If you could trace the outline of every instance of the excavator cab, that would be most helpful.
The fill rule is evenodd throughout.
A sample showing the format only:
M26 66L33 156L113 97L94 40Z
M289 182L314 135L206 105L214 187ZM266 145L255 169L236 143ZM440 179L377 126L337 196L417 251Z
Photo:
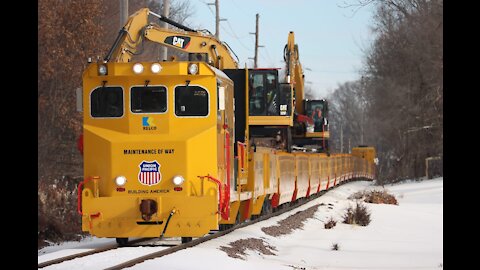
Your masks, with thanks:
M328 110L328 103L325 99L317 100L304 99L303 102L303 110L304 114L303 117L304 121L302 122L295 121L295 133L293 137L293 143L298 146L312 148L316 149L317 152L322 152L329 153L329 147L328 143L329 137ZM301 115L299 113L296 118L299 119Z
M269 68L267 69L224 69L225 74L234 82L235 96L235 118L239 128L235 128L235 138L243 143L242 138L250 138L251 145L275 147L291 152L291 132L290 127L293 126L293 114L292 89L289 84L280 84L278 78L278 68ZM248 129L248 136L244 133Z
M265 146L275 147L291 152L291 126L293 126L293 114L292 89L289 84L280 84L278 78L278 69L274 68L269 68L265 69L248 69L248 121L250 133L250 137L253 138L252 143Z
M278 81L278 69L251 69L249 72L249 116L281 116L286 117L291 115L291 92L290 88L281 87Z

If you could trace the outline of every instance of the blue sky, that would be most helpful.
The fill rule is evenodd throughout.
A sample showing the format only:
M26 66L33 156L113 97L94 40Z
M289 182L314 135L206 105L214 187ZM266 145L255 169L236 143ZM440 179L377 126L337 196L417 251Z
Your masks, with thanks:
M373 7L369 6L361 9L354 14L353 9L338 7L344 4L344 0L220 0L220 17L228 20L220 22L220 39L227 42L238 56L242 67L247 63L248 67L253 67L253 60L247 59L254 56L255 37L251 33L255 32L255 14L259 12L259 44L266 46L259 49L258 67L284 67L283 60L283 49L287 41L289 31L295 31L295 43L299 45L300 60L304 69L306 85L312 87L317 98L323 97L336 88L339 83L357 79L361 68L364 54L362 50L368 49L373 39L370 29ZM215 34L215 7L205 5L215 0L190 0L191 7L194 8L194 15L186 21L195 28L205 28Z

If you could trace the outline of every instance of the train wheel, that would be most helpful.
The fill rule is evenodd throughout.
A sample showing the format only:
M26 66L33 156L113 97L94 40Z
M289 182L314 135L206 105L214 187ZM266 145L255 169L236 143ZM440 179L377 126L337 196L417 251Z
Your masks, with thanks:
M128 238L116 238L116 241L118 245L122 247L127 245L128 241Z
M262 208L261 215L266 215L272 213L272 210L271 201L267 199L265 199L264 203Z
M239 210L236 217L235 225L242 223L241 218L241 213Z
M286 149L288 153L291 153L292 151L292 146L293 142L292 137L292 132L290 127L287 127L286 130L286 145L287 143Z
M192 241L192 237L181 237L182 244L185 243L191 242Z
M219 231L224 231L229 229L233 227L235 225L233 224L219 224Z

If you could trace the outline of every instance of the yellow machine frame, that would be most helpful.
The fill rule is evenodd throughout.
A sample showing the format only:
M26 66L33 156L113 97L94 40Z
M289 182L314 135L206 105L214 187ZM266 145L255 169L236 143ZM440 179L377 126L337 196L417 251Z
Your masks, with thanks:
M84 161L84 180L79 186L79 203L78 210L82 216L82 230L99 237L127 238L132 237L201 237L222 225L231 225L261 214L266 201L274 207L331 187L346 179L356 176L372 179L374 175L373 159L375 155L374 149L354 149L351 155L331 155L308 153L288 153L269 148L249 147L249 127L252 123L248 113L248 85L246 91L246 116L245 144L237 143L238 155L234 158L234 89L232 80L220 70L227 68L237 69L237 63L231 56L227 47L216 39L194 31L181 31L162 29L148 22L148 15L160 16L143 8L130 17L104 62L91 63L83 73ZM208 64L200 61L170 62L129 62L143 38L190 53L205 53L209 59ZM138 113L133 111L131 99L132 87L144 87L148 86L164 87L166 95L166 111L158 113ZM208 114L204 116L179 116L176 111L176 91L178 87L196 87L203 90L197 93L208 97ZM121 88L123 112L119 117L94 117L91 113L92 96L95 91L104 91L112 87ZM154 170L155 183L142 183L143 169L147 165ZM303 83L301 74L294 74L296 82ZM160 65L160 70L154 73L152 65ZM198 70L193 74L190 68L195 64ZM183 180L180 184L174 182L180 175ZM140 72L133 70L138 65L143 66ZM272 125L270 116L264 125ZM119 185L118 179L125 179L125 183ZM236 173L233 165L236 160L238 164ZM248 81L248 69L244 80ZM170 41L177 37L176 43ZM188 36L190 45L186 46ZM318 171L311 168L318 166Z

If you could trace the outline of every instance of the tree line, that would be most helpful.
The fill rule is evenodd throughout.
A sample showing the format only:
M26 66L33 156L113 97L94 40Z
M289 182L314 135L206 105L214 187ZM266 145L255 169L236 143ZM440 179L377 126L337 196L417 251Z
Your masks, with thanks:
M83 159L77 148L77 141L82 131L82 114L76 111L76 89L82 88L82 73L87 65L87 58L92 56L93 62L104 57L113 43L121 27L120 22L119 1L100 0L39 0L38 5L38 242L39 248L46 245L46 241L54 241L78 238L81 234L80 217L76 212L76 188L79 182L83 180ZM187 0L171 0L170 17L183 23L193 13ZM162 1L142 0L129 0L129 15L141 8L146 7L161 15ZM157 47L146 49L144 55L138 56L144 59L157 59L159 54L158 44Z
M339 152L342 145L344 153L348 144L354 146L362 144L375 146L379 160L378 173L380 182L387 182L410 178L416 179L425 176L426 159L432 157L443 159L443 0L358 0L354 5L361 7L367 5L375 5L374 24L371 29L375 37L372 46L365 51L364 64L361 74L361 78L355 81L341 84L329 97L332 140L331 145ZM343 143L339 140L343 137Z

